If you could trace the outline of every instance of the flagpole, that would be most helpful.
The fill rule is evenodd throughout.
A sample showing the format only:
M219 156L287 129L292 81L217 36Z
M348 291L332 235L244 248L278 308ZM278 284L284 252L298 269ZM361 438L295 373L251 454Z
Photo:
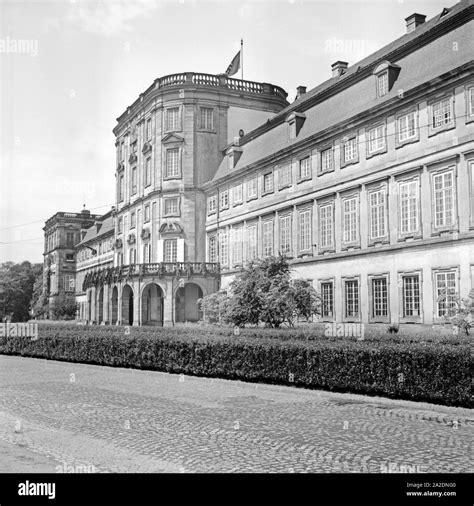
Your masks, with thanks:
M241 52L240 56L241 62L241 77L242 81L244 79L243 74L243 40L241 37Z

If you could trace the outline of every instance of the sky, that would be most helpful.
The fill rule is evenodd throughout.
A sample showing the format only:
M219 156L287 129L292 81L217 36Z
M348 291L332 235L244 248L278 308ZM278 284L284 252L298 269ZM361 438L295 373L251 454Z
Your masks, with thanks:
M357 0L306 1L298 0L261 1L147 0L62 0L40 1L0 0L0 262L42 262L44 222L58 211L79 212L84 205L94 213L105 213L115 202L115 139L112 132L117 118L157 78L171 73L196 72L215 74L224 72L244 39L244 78L252 81L267 82L283 87L289 94L289 101L294 101L297 85L312 88L331 77L330 65L340 59L351 65L406 33L404 18L417 11L429 19L454 3L447 0L412 1L408 0L361 1Z

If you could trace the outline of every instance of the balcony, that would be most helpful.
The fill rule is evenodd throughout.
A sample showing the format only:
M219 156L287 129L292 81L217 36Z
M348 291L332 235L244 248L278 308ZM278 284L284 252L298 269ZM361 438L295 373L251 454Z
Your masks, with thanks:
M287 98L288 95L284 89L278 86L267 83L262 83L232 78L224 74L217 75L202 73L187 72L169 75L156 79L150 87L140 95L138 99L117 119L119 122L127 117L148 96L154 91L169 88L177 87L181 88L185 87L202 88L218 88L256 95L271 97L277 100L281 101L282 105L288 105Z
M113 284L134 277L143 277L148 276L184 278L199 277L220 277L220 267L219 263L196 262L158 262L156 263L134 264L98 269L87 274L84 279L82 290L95 286L101 286L105 284Z

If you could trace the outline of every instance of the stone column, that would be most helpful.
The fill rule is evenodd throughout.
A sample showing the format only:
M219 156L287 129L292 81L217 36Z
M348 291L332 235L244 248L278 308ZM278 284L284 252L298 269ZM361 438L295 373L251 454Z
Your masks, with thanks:
M104 294L103 305L104 303L103 312L103 320L106 324L110 324L111 322L111 309L110 290L109 285L104 285Z
M166 290L163 303L163 326L174 326L174 309L175 305L174 288L174 279L172 278L166 280Z

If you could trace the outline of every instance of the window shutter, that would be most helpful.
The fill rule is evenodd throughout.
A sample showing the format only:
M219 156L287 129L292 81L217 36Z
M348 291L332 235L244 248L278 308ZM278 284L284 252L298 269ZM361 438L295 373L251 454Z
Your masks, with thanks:
M178 239L177 242L177 261L180 262L184 262L184 239Z
M159 262L163 262L164 256L164 242L161 238L159 241L158 239L157 257L157 261Z

